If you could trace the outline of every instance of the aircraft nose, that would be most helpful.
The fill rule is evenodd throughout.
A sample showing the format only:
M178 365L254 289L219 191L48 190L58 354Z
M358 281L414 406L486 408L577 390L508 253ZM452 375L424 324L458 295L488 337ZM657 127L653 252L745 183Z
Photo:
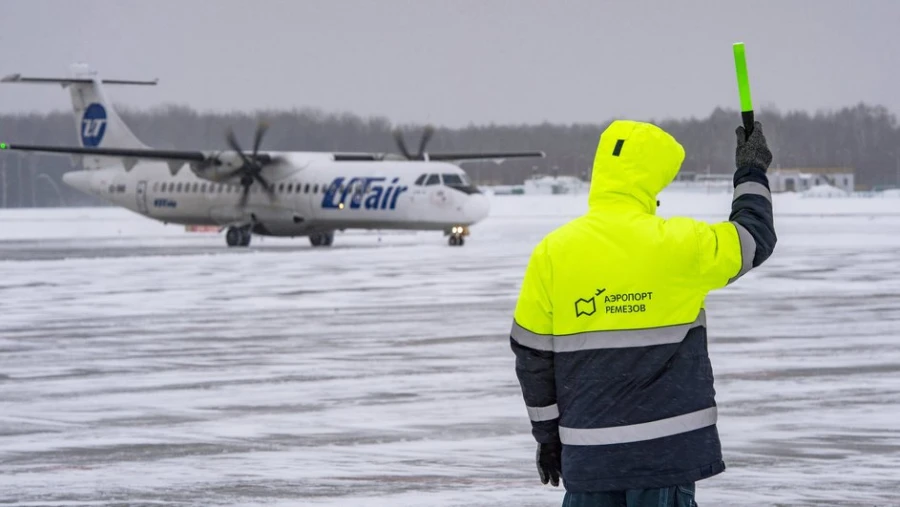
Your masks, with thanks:
M84 193L90 193L91 189L91 174L87 171L71 171L63 174L62 178L64 183Z
M480 221L488 216L490 209L490 203L487 196L480 193L470 195L466 207L466 215L468 220L472 223Z

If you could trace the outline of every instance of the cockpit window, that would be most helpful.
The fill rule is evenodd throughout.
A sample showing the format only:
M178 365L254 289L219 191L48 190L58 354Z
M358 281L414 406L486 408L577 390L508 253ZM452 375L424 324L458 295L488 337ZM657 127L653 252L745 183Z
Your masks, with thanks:
M422 174L416 179L414 184L418 186L422 186L427 176L427 174Z
M426 185L436 185L440 184L440 175L436 174L431 174L430 176L429 174L427 181L426 180Z
M442 174L444 185L463 185L465 184L462 178L457 174Z

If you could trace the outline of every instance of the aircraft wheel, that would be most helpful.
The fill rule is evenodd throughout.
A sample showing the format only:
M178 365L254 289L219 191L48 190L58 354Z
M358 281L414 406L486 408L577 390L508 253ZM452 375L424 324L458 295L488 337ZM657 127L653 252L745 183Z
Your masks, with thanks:
M243 246L244 236L241 229L234 227L228 227L226 234L226 242L229 247Z
M315 247L324 246L331 246L333 242L334 236L334 232L325 232L323 233L314 233L309 236L310 241L311 245Z
M457 235L450 235L448 242L450 246L461 246L465 243L462 237Z
M240 246L247 247L251 243L252 234L249 228L240 228L241 235L241 239Z

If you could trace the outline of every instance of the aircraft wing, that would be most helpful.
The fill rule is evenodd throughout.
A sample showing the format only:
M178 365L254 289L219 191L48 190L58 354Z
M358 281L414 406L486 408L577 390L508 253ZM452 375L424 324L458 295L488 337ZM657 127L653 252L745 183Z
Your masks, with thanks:
M469 153L428 153L407 158L397 154L373 153L333 153L332 156L335 161L374 161L399 160L461 161L482 160L500 160L510 158L543 158L547 155L542 151L532 151L530 152L501 152Z
M161 150L151 149L105 148L70 147L35 145L9 144L0 144L0 149L31 152L37 152L67 155L98 156L105 156L121 158L130 158L163 161L202 162L207 160L207 155L200 151Z
M542 151L534 151L532 152L512 152L480 153L427 153L428 159L434 161L452 161L475 160L487 160L517 158L543 158L547 155Z
M139 160L166 161L174 175L181 166L187 163L199 166L214 165L220 165L218 152L213 152L178 150L143 149L121 148L98 148L31 145L0 143L0 150L9 150L75 156L75 157L94 156L121 158L126 169L130 170ZM257 154L257 160L264 165L272 162L272 157L267 154Z

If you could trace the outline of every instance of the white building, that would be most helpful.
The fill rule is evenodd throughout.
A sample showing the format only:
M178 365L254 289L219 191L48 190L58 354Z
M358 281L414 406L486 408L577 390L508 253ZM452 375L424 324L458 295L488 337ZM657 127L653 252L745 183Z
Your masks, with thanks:
M673 182L666 189L672 190L708 193L733 192L733 173L699 173L687 171L683 171L678 174Z
M552 194L570 194L581 195L589 193L590 183L573 176L562 175L558 176L537 175L526 180L523 185L524 193L528 195L535 194L551 195Z
M768 176L770 188L773 192L803 192L818 186L827 185L852 193L855 189L854 170L847 168L778 168L768 170Z

